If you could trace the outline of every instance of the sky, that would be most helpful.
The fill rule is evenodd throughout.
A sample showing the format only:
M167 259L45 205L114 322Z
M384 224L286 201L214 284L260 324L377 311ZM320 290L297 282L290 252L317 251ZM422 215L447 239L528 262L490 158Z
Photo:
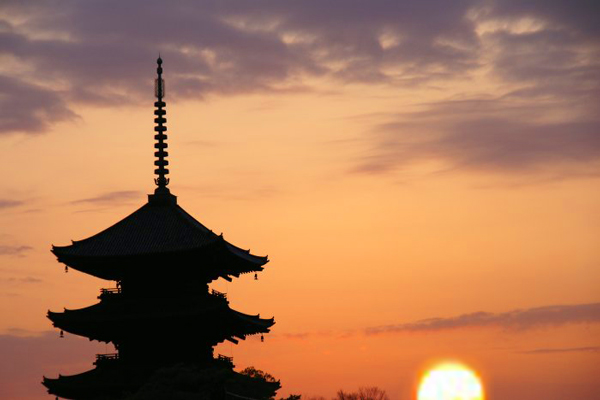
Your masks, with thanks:
M246 275L232 282L216 281L210 286L227 293L233 309L277 320L263 343L255 336L237 345L220 344L215 352L234 357L237 369L252 365L282 380L281 396L292 393L331 398L337 390L379 385L394 400L415 400L416 385L423 372L438 361L457 360L478 371L490 400L592 400L600 390L600 184L600 3L593 1L524 0L320 1L4 1L0 5L0 144L4 166L0 214L0 399L49 399L40 383L42 375L73 374L92 368L95 352L111 352L111 347L67 334L63 340L45 317L47 309L80 308L97 302L98 289L115 284L63 268L49 251L52 244L65 245L101 231L142 206L153 189L153 82L158 54L162 55L166 90L171 190L189 213L229 241L271 259L257 281Z

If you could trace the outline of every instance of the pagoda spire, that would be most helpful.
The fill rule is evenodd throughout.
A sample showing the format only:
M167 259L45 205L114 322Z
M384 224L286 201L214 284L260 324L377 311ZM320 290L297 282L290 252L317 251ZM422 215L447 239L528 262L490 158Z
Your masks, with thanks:
M160 373L175 366L173 378L166 377L164 398L172 398L179 388L170 384L173 379L192 379L203 384L189 390L189 396L212 400L224 400L227 390L234 388L239 398L273 399L281 384L273 379L249 377L235 371L232 359L221 355L215 357L214 347L225 340L236 344L251 335L266 335L275 323L274 319L241 313L230 307L226 294L209 289L209 284L220 277L228 281L243 274L260 272L268 261L267 257L257 256L230 243L195 219L177 204L177 197L169 192L166 132L165 89L162 77L162 60L159 54L155 87L155 192L148 195L148 202L125 218L89 238L64 246L53 246L52 251L64 266L98 278L117 282L117 287L102 290L96 304L76 310L48 311L47 317L63 336L68 333L115 345L116 353L97 355L94 368L81 374L42 379L49 393L65 399L119 399L144 396L147 385L154 384Z
M166 122L166 110L162 109L167 106L163 99L165 95L165 84L162 78L162 60L159 55L157 62L157 77L155 81L155 95L157 100L154 104L156 108L154 112L156 117L154 121L156 125L153 130L157 133L154 137L157 142L153 145L157 151L154 154L156 158L154 164L157 168L153 171L157 177L154 182L158 186L155 190L155 194L164 193L169 193L167 186L170 180L165 176L169 174L169 170L165 167L170 163L165 159L168 155L167 149L169 145L166 143L167 135L164 133L167 131Z

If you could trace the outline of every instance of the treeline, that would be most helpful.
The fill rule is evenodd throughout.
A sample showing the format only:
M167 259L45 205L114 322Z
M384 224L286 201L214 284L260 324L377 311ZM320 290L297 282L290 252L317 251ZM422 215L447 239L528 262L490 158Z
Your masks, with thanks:
M355 392L346 392L343 390L338 391L336 395L332 400L389 400L389 398L385 391L377 387L361 387ZM311 396L293 395L288 396L290 397L278 399L281 400L328 400L324 397L320 396Z

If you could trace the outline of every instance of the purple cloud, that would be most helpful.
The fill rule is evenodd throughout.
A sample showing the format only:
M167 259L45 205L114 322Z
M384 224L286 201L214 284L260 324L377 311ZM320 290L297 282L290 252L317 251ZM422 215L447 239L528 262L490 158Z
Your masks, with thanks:
M366 328L365 333L372 334L410 332L432 332L453 329L496 327L511 329L530 329L560 326L567 324L600 323L600 302L590 304L546 306L535 308L514 310L509 312L502 313L478 312L445 318L432 318L410 323L405 323Z
M22 201L7 199L0 199L0 209L16 207L21 205L25 203Z
M0 7L4 19L0 21L0 55L17 67L0 71L0 135L15 132L37 133L47 131L52 124L77 118L73 108L80 103L107 106L148 103L154 71L152 62L160 50L165 60L168 99L199 99L214 95L229 96L242 93L303 91L312 90L306 77L321 77L344 84L386 85L401 88L444 81L471 79L473 71L488 71L486 76L504 88L503 95L492 99L482 96L464 101L451 100L422 106L421 112L391 114L374 126L365 139L369 150L355 159L354 172L387 173L399 171L413 163L434 161L447 170L458 169L502 173L543 172L551 176L596 175L600 161L600 118L595 108L600 101L600 31L595 17L600 12L598 2L461 0L450 2L442 0L413 1L377 0L366 2L344 0L285 2L269 0L245 1L239 0L161 3L157 1L91 1L6 1Z
M366 173L391 173L422 161L437 161L441 166L441 171L455 169L500 173L551 172L561 176L583 174L597 174L597 167L600 162L600 120L592 104L564 101L558 104L514 101L503 98L489 99L457 100L425 105L421 111L386 116L389 121L375 126L366 139L371 145L370 149L356 161L355 172ZM561 112L562 107L570 105L579 110L579 115L557 121L547 118L549 114Z
M52 123L68 120L75 120L77 116L67 105L61 94L38 85L25 82L18 78L0 75L0 110L0 134L7 132L18 132L39 133L47 130Z

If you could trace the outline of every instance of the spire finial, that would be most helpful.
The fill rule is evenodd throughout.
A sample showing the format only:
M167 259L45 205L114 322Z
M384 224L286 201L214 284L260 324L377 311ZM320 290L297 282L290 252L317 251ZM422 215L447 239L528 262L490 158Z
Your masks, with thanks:
M154 104L156 108L154 112L156 117L154 120L157 125L154 128L156 133L155 138L157 141L154 146L157 151L154 153L157 158L153 163L157 167L154 172L158 176L155 180L156 188L155 193L169 193L167 186L170 180L165 176L169 174L169 170L165 167L169 164L166 158L168 154L167 150L168 146L166 142L167 136L165 133L167 131L165 114L166 116L166 112L163 108L167 106L163 99L165 95L165 84L162 78L162 60L159 53L157 61L157 77L155 81L155 95L157 100Z

